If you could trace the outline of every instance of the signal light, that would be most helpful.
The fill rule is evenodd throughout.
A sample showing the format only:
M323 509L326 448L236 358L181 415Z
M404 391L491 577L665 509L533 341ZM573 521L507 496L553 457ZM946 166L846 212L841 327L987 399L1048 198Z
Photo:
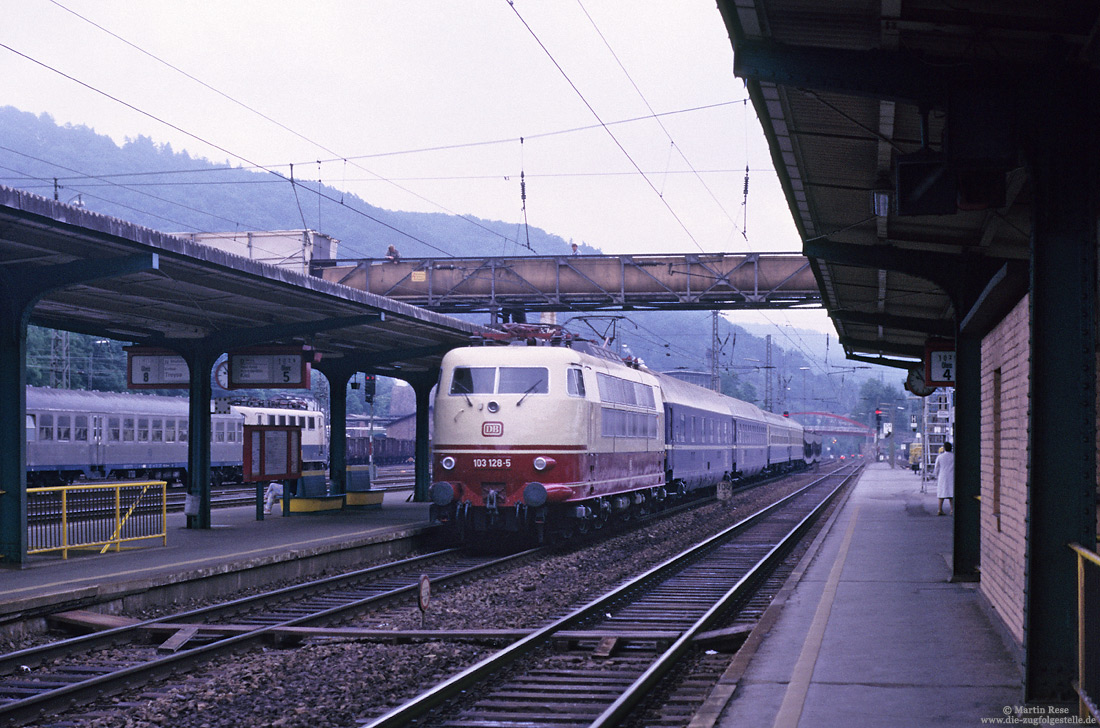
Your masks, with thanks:
M372 403L376 392L376 377L372 374L365 374L364 379L364 398L367 403Z

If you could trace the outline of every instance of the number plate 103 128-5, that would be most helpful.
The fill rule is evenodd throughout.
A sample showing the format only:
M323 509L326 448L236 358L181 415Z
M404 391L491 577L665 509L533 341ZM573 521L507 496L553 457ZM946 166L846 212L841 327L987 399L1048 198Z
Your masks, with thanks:
M511 468L511 458L473 458L472 463L474 468L488 468L492 469Z

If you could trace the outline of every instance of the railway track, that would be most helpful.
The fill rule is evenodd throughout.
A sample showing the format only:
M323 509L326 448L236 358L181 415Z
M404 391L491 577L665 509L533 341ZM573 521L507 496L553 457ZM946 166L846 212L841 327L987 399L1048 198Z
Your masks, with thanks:
M270 640L301 639L312 625L337 623L401 599L410 600L417 591L423 573L436 585L458 582L536 555L537 549L501 557L464 555L451 549L165 617L132 623L83 636L0 656L0 725L18 725L35 719L40 715L92 701L107 695L133 690L134 686L194 667L218 656L254 647ZM148 642L159 637L159 646Z
M266 642L291 643L317 636L339 637L340 628L324 627L375 611L399 599L409 603L418 589L422 573L437 587L481 576L499 568L533 558L546 550L539 548L503 556L465 554L452 549L156 619L118 624L107 616L83 613L73 619L83 627L103 631L0 656L0 725L18 725L55 710L91 702L108 695L133 691L135 686L188 670L221 655L249 649ZM521 637L522 631L503 635L499 630L486 630L484 634L468 633L467 638L498 641ZM378 629L376 638L408 639L410 632ZM692 502L656 513L650 518L663 518L695 506ZM404 474L400 471L388 480L400 489ZM95 653L111 647L109 657L97 659ZM357 638L370 634L371 630L350 630ZM635 521L631 527L641 526L651 519Z
M499 728L539 725L600 727L618 725L644 704L647 696L659 689L662 681L691 657L704 673L720 671L718 659L708 668L708 657L699 650L698 644L735 637L760 613L759 588L857 470L847 467L817 481L524 638L368 724L368 728L394 728L407 725L442 726L492 725ZM680 689L659 702L658 714L646 717L644 725L680 725L687 703L702 702L701 689Z
M397 621L378 616L382 605L397 599L407 615L421 573L428 573L434 585L463 580L537 553L533 551L499 560L488 557L467 557L448 551L297 587L162 618L120 626L102 632L0 657L0 725L19 725L43 714L117 694L134 695L141 684L173 674L185 673L214 657L255 648L261 644L295 642L316 637L349 637L395 641L456 638L505 642L527 636L528 630L470 630L464 635L428 631L350 628L318 626L336 624L367 613L372 623ZM591 632L586 626L581 634L561 633L560 640L587 639ZM637 648L628 633L621 644L632 654ZM645 637L672 639L672 629L665 636L649 631ZM447 567L431 560L444 558L453 562Z

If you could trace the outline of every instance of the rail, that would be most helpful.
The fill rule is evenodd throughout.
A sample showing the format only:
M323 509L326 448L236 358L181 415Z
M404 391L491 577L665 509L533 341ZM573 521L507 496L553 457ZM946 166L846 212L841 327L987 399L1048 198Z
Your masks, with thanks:
M32 488L27 489L28 537L28 555L60 551L66 560L70 550L96 548L105 554L113 545L120 552L123 543L160 537L167 546L167 483L163 481L136 482Z
M1084 718L1091 716L1095 720L1100 720L1098 701L1100 697L1100 620L1097 616L1100 612L1100 554L1073 542L1069 547L1077 554L1078 612L1078 677L1074 686L1079 696L1079 717Z
M713 627L729 606L746 598L756 588L759 578L785 555L787 547L796 541L858 470L850 470L839 485L826 484L829 475L802 488L655 567L563 617L540 628L367 724L363 728L401 728L423 720L434 712L438 720L440 706L461 695L470 701L472 690L484 683L494 682L504 669L556 638L580 627L599 623L601 617L612 618L612 612L625 612L629 602L639 602L638 595L704 561L724 544L775 517L774 521L763 527L766 553L760 559L748 555L743 542L729 552L735 561L747 565L732 584L724 584L712 574L703 578L717 588L719 598L712 602L706 597L694 599L701 591L695 587L679 596L672 616L668 611L669 593L656 594L654 602L641 609L671 627L681 617L699 611L701 615L687 621L686 629L674 628L673 644L656 655L653 662L630 680L617 697L605 689L587 703L590 709L594 703L609 697L606 709L593 720L582 717L572 724L603 728L617 725L664 676L668 674L702 632ZM801 498L820 488L828 488L828 493L795 519L789 511L777 518L787 507L802 508ZM533 704L519 702L515 695L497 696L508 705L508 719L527 710L536 710ZM505 721L490 723L491 716L482 716L483 722L448 721L444 725L505 725ZM551 721L533 713L524 725L550 725ZM650 631L645 636L658 642L665 636L667 629L656 636ZM618 664L619 678L629 674L631 668ZM609 629L596 632L605 636L624 636ZM727 579L734 572L727 566L723 570ZM539 702L551 699L540 691ZM541 704L537 710L553 710ZM570 692L574 699L580 692Z

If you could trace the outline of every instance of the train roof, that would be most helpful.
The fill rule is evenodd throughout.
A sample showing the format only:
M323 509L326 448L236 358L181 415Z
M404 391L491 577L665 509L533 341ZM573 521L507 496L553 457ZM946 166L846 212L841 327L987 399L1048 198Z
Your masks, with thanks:
M626 364L621 357L603 347L599 347L580 341L578 346L530 346L519 344L500 346L476 346L453 349L444 356L444 365L467 364L477 366L498 366L514 363L527 366L536 365L583 363L593 365L597 359L603 365L621 368L632 371L641 371ZM647 376L654 373L645 370Z
M776 426L802 430L803 426L798 422L782 415L766 411L762 411L765 419L771 426Z
M717 393L712 390L695 385L667 374L655 373L660 380L662 396L666 403L684 405L724 413L729 411L731 398Z
M186 416L188 412L188 398L159 395L58 389L38 387L26 387L27 409L67 410L77 412L134 413L157 414L175 416Z
M462 347L450 350L444 357L443 365L499 366L503 363L513 362L525 365L557 363L576 363L582 360L581 353L567 347L508 345L510 346L482 346Z
M736 418L763 420L765 419L765 411L753 404L745 401L733 398L728 398L730 412Z

